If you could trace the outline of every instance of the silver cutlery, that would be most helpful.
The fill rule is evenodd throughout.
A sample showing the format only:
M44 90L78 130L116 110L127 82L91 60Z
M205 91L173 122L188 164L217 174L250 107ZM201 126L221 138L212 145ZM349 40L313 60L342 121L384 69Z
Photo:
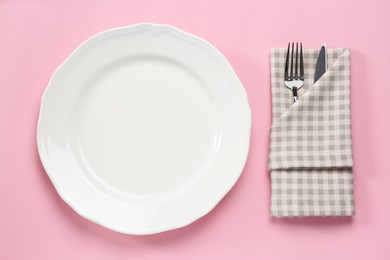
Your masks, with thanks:
M317 59L314 76L314 83L318 81L325 73L327 69L327 51L326 44L324 43L321 48Z
M300 52L298 49L298 43L296 43L296 47L295 64L294 61L294 41L292 44L291 52L291 56L290 53L290 42L288 45L287 53L286 58L285 69L284 82L285 86L291 90L292 90L293 94L293 98L294 102L296 102L298 98L298 91L304 84L304 65L303 58L302 43L300 43ZM299 73L298 70L298 62L299 64ZM298 57L299 55L300 59L298 61ZM289 69L290 66L290 71ZM295 71L294 69L295 66Z

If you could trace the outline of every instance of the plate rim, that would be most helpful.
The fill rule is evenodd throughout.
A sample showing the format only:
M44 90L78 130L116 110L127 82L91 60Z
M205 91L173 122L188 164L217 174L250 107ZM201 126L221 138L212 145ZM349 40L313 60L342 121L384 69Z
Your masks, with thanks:
M252 115L248 96L244 87L227 58L223 54L222 52L209 42L202 38L171 25L158 23L142 22L124 26L116 27L102 31L88 38L78 45L54 71L51 76L41 97L36 136L37 147L40 160L45 171L56 191L63 201L77 213L84 218L90 221L100 225L108 229L121 233L133 235L147 235L159 233L181 228L190 224L205 216L215 208L231 190L237 182L241 175L245 167L248 157L250 148L252 121ZM48 91L53 88L56 77L71 59L86 45L97 39L102 35L112 33L116 31L125 30L137 27L157 27L176 32L201 42L216 54L217 54L224 65L229 71L229 76L233 77L235 82L231 85L236 85L240 93L242 101L242 105L246 106L247 120L246 128L247 142L243 144L243 152L245 153L241 160L236 162L239 168L239 173L235 175L236 177L228 187L224 188L225 192L211 203L211 207L203 207L203 210L199 210L197 215L190 218L179 225L172 226L165 226L159 229L148 232L136 232L120 229L102 222L95 218L92 214L88 214L88 210L84 211L71 200L61 188L59 184L54 179L54 173L52 173L47 165L49 160L46 154L43 150L40 140L40 130L42 123L42 117L44 104Z

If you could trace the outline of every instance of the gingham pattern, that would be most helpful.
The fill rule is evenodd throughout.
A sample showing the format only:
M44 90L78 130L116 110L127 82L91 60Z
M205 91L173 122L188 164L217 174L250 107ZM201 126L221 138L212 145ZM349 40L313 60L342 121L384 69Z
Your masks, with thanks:
M271 128L269 166L271 173L272 190L271 199L271 215L279 217L308 216L335 216L354 215L352 160L352 146L350 112L350 82L349 49L328 49L328 59L329 67L327 72L317 83L313 84L315 65L319 50L304 50L305 84L298 92L299 100L293 104L292 92L284 86L284 66L286 54L286 49L271 49L271 71L273 123Z

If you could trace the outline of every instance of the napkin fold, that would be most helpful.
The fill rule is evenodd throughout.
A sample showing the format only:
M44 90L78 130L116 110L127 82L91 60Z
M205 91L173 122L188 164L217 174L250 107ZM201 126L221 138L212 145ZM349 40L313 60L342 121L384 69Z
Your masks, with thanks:
M304 86L299 90L297 102L293 103L292 92L284 86L284 68L287 49L271 49L272 118L272 124L270 134L269 168L271 176L271 215L277 217L330 216L354 216L353 173L352 142L350 112L350 53L348 48L328 49L328 70L317 82L313 84L315 66L319 50L304 50L304 61L305 81Z

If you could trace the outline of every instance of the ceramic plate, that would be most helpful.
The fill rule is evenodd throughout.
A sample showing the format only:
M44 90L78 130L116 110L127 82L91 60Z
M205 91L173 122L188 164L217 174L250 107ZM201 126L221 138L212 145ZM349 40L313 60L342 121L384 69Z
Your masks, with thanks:
M109 30L92 37L75 50L70 56L54 73L42 98L37 140L39 153L45 169L59 194L74 210L82 216L115 231L131 234L150 234L182 227L205 215L221 200L237 181L246 162L250 139L251 116L245 90L226 59L216 48L202 39L167 25L139 24L131 26Z

